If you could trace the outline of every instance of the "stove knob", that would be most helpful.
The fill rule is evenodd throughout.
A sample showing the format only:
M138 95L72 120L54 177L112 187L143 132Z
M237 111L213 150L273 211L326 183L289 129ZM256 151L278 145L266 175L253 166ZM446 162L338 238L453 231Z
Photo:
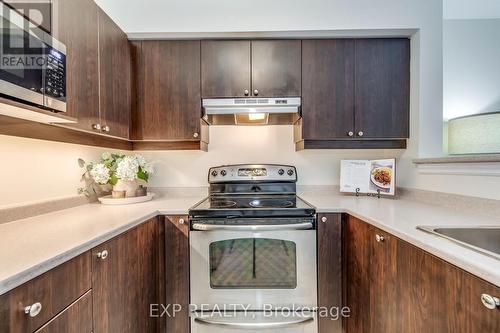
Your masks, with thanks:
M287 173L290 177L291 176L294 174L294 171L291 169L288 169Z
M221 172L221 176L226 176L227 173L226 170L222 170Z
M213 177L216 177L218 174L219 173L215 170L213 170L211 174L212 174Z
M279 169L278 172L279 175L283 175L284 174L284 170L283 169Z

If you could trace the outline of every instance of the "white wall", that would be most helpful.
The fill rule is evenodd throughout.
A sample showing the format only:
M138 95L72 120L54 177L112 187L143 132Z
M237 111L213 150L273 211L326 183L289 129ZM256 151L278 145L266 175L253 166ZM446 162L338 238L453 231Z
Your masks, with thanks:
M443 84L444 118L449 119L466 115L489 112L500 111L500 19L475 19L471 20L443 20Z
M442 2L438 0L355 0L303 0L245 1L221 0L216 2L204 0L163 1L99 0L100 4L120 25L126 32L200 32L253 31L257 36L259 31L310 30L397 29L420 29L412 39L411 126L411 137L407 151L365 151L361 150L341 151L331 150L294 152L291 127L211 127L209 152L161 152L147 153L157 164L157 173L152 180L152 186L197 186L206 184L206 175L208 167L225 163L264 162L287 163L298 165L300 184L338 184L339 160L343 158L373 158L397 156L400 160L399 167L399 185L459 193L471 193L479 196L492 197L488 184L490 180L484 179L462 182L462 178L442 177L439 183L432 177L417 175L411 158L441 155L442 125ZM77 157L97 158L102 150L78 146L4 137L0 137L0 151L3 160L8 158L13 163L0 163L0 173L6 178L7 186L0 191L0 202L10 204L33 200L76 194L80 172L76 162ZM23 174L15 178L8 176L14 170L21 170ZM472 182L483 186L470 188ZM11 187L17 194L9 194Z

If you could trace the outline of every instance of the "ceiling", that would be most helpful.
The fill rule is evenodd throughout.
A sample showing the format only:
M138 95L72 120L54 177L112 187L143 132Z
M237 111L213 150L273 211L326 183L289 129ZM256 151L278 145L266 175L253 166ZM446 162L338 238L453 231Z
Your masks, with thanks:
M443 0L443 15L444 19L487 19L500 18L500 0Z

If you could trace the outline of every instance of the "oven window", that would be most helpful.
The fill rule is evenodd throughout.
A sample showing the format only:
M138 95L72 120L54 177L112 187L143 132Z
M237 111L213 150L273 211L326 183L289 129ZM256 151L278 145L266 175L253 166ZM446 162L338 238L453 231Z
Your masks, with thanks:
M244 289L260 289L264 288L275 289L295 289L297 285L296 258L296 246L295 242L276 239L256 238L246 238L244 239L235 239L219 241L211 243L209 247L210 269L210 284L212 289Z

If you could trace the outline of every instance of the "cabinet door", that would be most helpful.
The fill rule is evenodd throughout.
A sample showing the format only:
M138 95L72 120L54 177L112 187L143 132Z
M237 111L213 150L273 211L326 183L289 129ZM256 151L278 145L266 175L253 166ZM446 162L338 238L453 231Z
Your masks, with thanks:
M7 4L14 9L19 13L39 27L49 33L53 33L53 22L52 16L53 12L52 7L52 2L54 1L48 0L26 1L14 0L4 0L1 1Z
M251 95L265 97L301 96L301 40L261 40L259 41L252 41L251 45L252 55L251 59L252 87Z
M159 304L159 287L161 272L159 261L160 232L158 220L154 218L127 232L97 247L92 250L93 327L95 333L108 332L151 332L156 330L159 324L159 318L150 317L150 304Z
M330 309L334 307L340 309L343 307L343 277L342 224L342 214L318 214L317 237L318 275L318 306ZM320 317L318 321L319 333L342 333L342 318L337 319L330 317Z
M355 41L355 117L356 127L355 132L358 137L371 138L409 138L409 103L410 81L410 43L408 39L360 39Z
M354 132L354 41L347 39L339 39L337 40L304 40L302 46L302 75L303 79L302 88L302 137L306 140L323 140L346 139L350 137L349 132Z
M200 41L142 41L142 49L139 53L137 62L138 94L138 105L134 119L134 139L147 140L187 140L200 139L201 98L200 83Z
M251 88L251 62L250 41L201 41L201 75L202 97L206 98L223 97L243 97L249 95Z
M89 291L76 301L46 324L34 333L58 333L62 332L69 333L92 333L92 300L91 291Z
M166 257L165 268L166 304L179 304L182 308L180 312L174 317L166 317L166 332L189 333L190 326L189 313L189 242L188 238L189 232L188 216L167 216L165 219L165 241Z
M78 123L70 126L89 131L93 130L93 125L99 124L99 76L98 71L99 67L98 58L98 8L93 0L53 0L54 12L58 17L56 31L57 38L67 46L67 75L66 79L67 91L67 115L78 119Z
M99 9L99 71L100 93L100 108L101 124L103 127L103 133L118 137L129 138L129 128L131 113L131 49L126 35L111 19L105 12Z

